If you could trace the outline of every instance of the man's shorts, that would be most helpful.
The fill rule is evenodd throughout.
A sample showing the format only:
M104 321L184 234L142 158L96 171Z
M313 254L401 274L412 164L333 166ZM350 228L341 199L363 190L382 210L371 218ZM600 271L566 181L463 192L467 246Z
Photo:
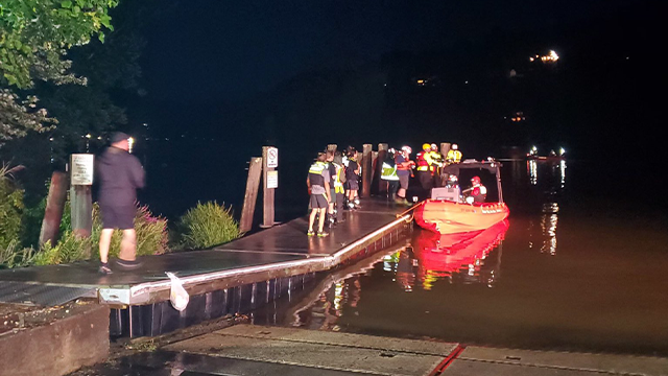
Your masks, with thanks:
M317 209L328 208L328 203L326 195L323 193L321 194L311 194L310 199L310 205L312 209Z
M400 175L399 177L400 187L403 189L408 189L409 183L409 175Z
M357 179L352 179L347 181L348 183L348 189L354 191L359 190L359 187Z
M102 229L113 229L117 228L123 230L130 229L134 229L134 219L137 208L134 206L101 206L100 207L102 223Z

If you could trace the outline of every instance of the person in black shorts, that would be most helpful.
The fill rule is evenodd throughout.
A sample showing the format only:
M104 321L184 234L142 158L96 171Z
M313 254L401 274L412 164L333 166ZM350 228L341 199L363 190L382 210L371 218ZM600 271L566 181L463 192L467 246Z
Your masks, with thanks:
M325 217L331 200L330 193L330 179L328 167L326 163L326 154L321 152L318 155L315 162L310 166L307 181L307 185L310 191L310 200L311 212L309 218L309 225L307 235L312 236L316 234L313 228L316 216L319 216L317 237L325 237L329 235L324 230Z
M347 189L348 197L348 205L349 209L353 210L359 208L359 197L358 199L359 182L360 166L358 162L358 154L357 150L353 148L349 148L348 155L348 165L346 168L346 178L348 186Z
M145 187L145 176L143 168L137 158L129 153L129 135L119 132L112 135L110 147L105 150L98 160L96 172L99 180L99 197L98 201L101 213L102 225L102 230L100 235L99 248L101 264L99 271L104 274L111 274L112 272L108 265L108 255L112 236L115 229L120 229L123 233L119 258L117 262L119 266L128 269L136 268L140 265L136 260L136 233L134 227L134 219L137 208L136 204L137 198L136 190Z

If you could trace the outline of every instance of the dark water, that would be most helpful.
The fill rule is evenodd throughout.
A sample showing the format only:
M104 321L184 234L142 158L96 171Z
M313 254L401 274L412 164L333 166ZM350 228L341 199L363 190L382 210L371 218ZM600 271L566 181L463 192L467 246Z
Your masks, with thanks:
M316 329L410 337L427 337L462 343L520 348L668 355L668 307L666 275L668 271L668 233L665 211L650 198L591 163L574 161L564 165L550 164L504 163L504 196L512 211L509 220L457 246L450 247L445 240L417 229L407 250L386 257L362 274L337 282L306 309L284 321L292 325Z

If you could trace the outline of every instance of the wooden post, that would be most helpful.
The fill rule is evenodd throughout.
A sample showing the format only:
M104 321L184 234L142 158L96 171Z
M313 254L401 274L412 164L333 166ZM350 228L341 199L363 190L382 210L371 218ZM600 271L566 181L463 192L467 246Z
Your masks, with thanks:
M447 143L443 142L441 143L440 144L440 152L445 160L446 157L447 159L447 155L450 150L451 146L451 143Z
M377 168L378 152L376 151L372 151L371 154L371 180L372 184L371 185L373 189L373 183L378 176L378 174L376 174ZM375 192L372 188L372 193L376 193Z
M270 146L263 146L263 221L262 228L267 228L271 227L276 223L274 222L275 216L275 208L274 204L275 200L275 187L269 185L272 183L276 173L278 148Z
M61 222L68 189L69 181L67 173L57 171L52 173L51 183L49 189L44 217L40 233L39 243L40 247L48 241L54 246L57 239Z
M388 148L388 143L380 143L378 146L378 153L374 170L378 179L378 193L382 196L386 196L387 192L387 183L381 178L382 174L382 165L385 160L387 156Z
M245 233L251 230L254 216L256 203L259 190L259 186L261 178L263 164L262 163L263 159L260 157L252 157L249 163L247 182L239 228L241 233Z
M372 144L363 144L362 170L362 180L363 184L362 189L362 194L359 196L366 198L370 197L371 188L372 168Z

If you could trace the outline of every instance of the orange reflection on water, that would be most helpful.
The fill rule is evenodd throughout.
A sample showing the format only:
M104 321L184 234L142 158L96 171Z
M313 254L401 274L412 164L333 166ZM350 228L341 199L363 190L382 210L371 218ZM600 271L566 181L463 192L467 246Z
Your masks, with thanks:
M491 287L494 283L497 276L492 269L491 274L484 276L480 274L481 268L490 252L496 248L502 241L509 227L509 220L504 220L489 228L481 231L463 234L443 235L427 232L422 232L414 242L414 252L419 264L417 278L422 284L423 289L430 290L438 279L447 279L452 280L453 275L464 272L470 278L464 278L464 282L471 282L486 283Z

